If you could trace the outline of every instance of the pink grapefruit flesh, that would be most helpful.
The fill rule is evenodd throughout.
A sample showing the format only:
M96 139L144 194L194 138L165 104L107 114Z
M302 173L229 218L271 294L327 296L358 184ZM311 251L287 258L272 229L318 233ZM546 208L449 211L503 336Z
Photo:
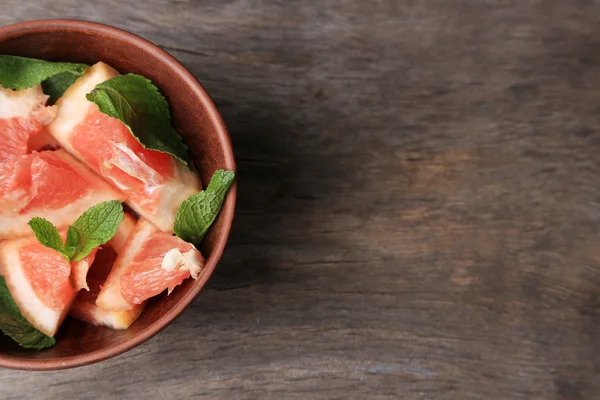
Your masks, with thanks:
M191 244L187 243L180 239L162 232L157 232L149 238L135 257L125 273L121 277L121 292L124 298L130 303L139 304L149 298L157 295L167 289L169 293L177 286L181 284L186 278L190 277L190 271L187 269L182 269L166 270L162 268L162 263L168 251L175 249L179 250L183 254L190 252L198 252Z

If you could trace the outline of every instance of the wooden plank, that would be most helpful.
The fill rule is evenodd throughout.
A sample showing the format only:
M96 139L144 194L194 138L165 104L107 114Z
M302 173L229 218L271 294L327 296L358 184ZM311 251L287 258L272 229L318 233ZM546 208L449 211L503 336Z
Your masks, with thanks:
M592 1L441 0L415 1L309 1L298 4L281 1L147 1L130 4L114 1L41 0L0 6L0 24L41 17L79 17L116 25L143 36L166 48L195 74L213 95L229 126L239 161L240 187L238 214L228 251L208 289L171 327L149 342L113 360L66 372L36 373L0 371L1 399L114 398L303 399L594 399L600 391L600 250L600 177L599 168L600 6Z

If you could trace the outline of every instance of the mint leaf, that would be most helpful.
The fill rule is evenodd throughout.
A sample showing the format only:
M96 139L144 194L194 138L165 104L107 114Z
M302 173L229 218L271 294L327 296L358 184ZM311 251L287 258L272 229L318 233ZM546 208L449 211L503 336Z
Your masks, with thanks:
M55 339L46 335L35 328L24 318L10 294L4 278L0 276L0 329L6 335L10 337L21 346L26 348L41 349L55 345Z
M234 179L235 175L233 171L217 170L213 175L206 190L208 192L213 192L214 194L223 198L227 192Z
M19 90L29 88L41 83L55 76L66 72L81 75L88 66L84 64L57 62L51 62L37 59L6 55L0 55L0 85L5 88ZM46 83L46 88L50 88L50 95L57 98L57 94L64 92L62 89L68 81L63 77Z
M53 105L64 93L79 77L83 76L83 71L71 70L73 71L66 71L53 76L47 79L42 82L42 88L44 93L50 96L48 101Z
M78 252L79 248L79 236L77 232L73 227L74 226L69 226L67 233L65 245L65 251L69 259L71 259Z
M199 245L209 228L216 218L222 206L226 194L234 179L234 171L217 170L213 175L208 186L205 190L191 196L182 203L177 212L174 227L175 234L182 239L195 245Z
M118 76L99 84L86 96L88 100L96 104L101 112L111 117L116 118L123 122L141 144L145 148L170 154L188 166L191 162L188 152L188 148L172 126L168 103L151 81L139 75L132 74Z
M28 223L32 229L38 241L44 246L55 250L65 256L68 260L70 257L66 251L59 233L56 227L49 221L43 218L37 217L33 217Z
M28 223L34 232L35 236L42 245L55 250L62 254L69 261L79 261L89 255L93 249L106 243L116 234L118 227L124 216L122 204L117 200L100 203L88 209L67 229L66 241L63 245L62 239L56 227L50 222L44 218L36 217L32 218Z
M124 215L121 201L115 200L100 203L90 208L86 211L76 220L72 226L72 230L76 231L78 242L77 252L71 257L72 261L79 261L89 255L93 249L106 243L114 236L117 231L118 226L122 220ZM71 247L74 239L68 240L68 243ZM74 233L70 234L74 237Z

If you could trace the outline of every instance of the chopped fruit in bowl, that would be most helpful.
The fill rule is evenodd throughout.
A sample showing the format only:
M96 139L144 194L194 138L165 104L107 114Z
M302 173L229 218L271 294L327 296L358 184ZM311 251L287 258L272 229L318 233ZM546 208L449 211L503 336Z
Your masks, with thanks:
M0 330L23 347L33 349L49 348L56 344L55 336L67 316L98 326L115 329L128 329L142 314L148 300L164 292L168 295L187 279L197 280L205 266L205 258L197 248L218 215L234 178L233 171L213 170L209 185L202 191L201 180L184 143L172 124L168 102L150 80L135 74L122 75L107 64L99 62L92 66L0 55L0 139L6 144L0 150L0 268L3 276L0 282L0 314L8 316L0 321ZM127 203L134 213L124 212L123 203Z

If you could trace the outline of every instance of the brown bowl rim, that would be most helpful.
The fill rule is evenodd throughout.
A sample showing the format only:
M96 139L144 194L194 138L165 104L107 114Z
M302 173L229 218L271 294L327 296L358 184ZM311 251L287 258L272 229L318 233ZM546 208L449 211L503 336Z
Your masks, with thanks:
M0 355L0 367L13 369L43 371L64 369L87 365L107 359L123 353L153 337L172 322L196 297L212 273L217 263L221 258L230 232L235 210L237 185L235 181L229 191L221 212L224 222L216 240L215 246L201 275L189 291L166 313L136 335L121 342L85 354L53 359L33 359ZM73 19L39 19L8 25L0 28L0 40L17 37L25 34L59 30L82 30L101 35L115 37L128 42L156 56L171 67L193 90L208 114L209 120L215 127L225 152L225 164L227 169L235 171L236 167L230 137L225 125L210 96L194 76L171 55L154 44L134 34L118 28L99 23Z

